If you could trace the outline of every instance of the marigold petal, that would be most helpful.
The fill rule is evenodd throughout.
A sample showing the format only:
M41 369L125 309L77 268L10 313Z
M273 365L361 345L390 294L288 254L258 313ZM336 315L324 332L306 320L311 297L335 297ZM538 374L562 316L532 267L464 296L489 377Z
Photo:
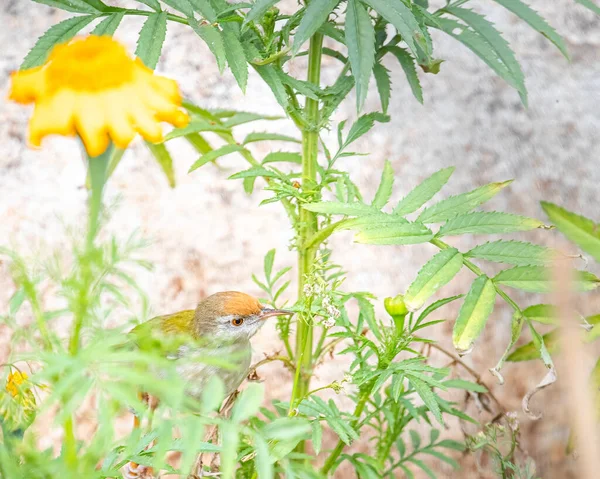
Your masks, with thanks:
M9 99L22 104L25 104L33 102L45 93L46 87L45 75L42 66L30 69L11 73L11 88L9 94Z
M104 105L102 96L89 94L87 95L79 95L75 112L75 120L77 131L81 137L88 153L92 157L98 156L106 150L109 144L109 140L106 128L106 118Z
M124 149L129 145L134 138L136 133L130 121L129 111L123 106L128 103L127 98L121 94L116 94L106 100L106 125L110 136L117 147Z
M182 128L188 125L189 121L189 115L185 112L178 109L171 111L167 112L157 113L156 118L160 121L168 122L177 128Z
M171 102L180 105L182 100L178 85L174 80L165 77L153 75L148 82L155 91L159 93L163 96L167 98Z
M75 102L75 97L71 91L62 91L59 94L43 99L36 104L29 126L30 131L29 135L30 141L34 146L40 146L41 141L46 135L55 134L66 136L74 135L75 131L73 121L73 113Z
M186 113L180 110L178 106L171 102L151 88L146 88L142 97L144 102L148 108L155 112L154 117L159 121L167 122L179 127L187 125L189 119Z
M163 140L162 130L158 122L154 117L153 113L145 107L137 103L131 104L130 114L130 118L136 131L149 141L157 144Z

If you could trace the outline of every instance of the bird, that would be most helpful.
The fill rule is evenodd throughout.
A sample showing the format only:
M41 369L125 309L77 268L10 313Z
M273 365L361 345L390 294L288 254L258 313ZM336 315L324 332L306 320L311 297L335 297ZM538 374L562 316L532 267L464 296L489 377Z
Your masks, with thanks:
M166 358L176 360L176 371L185 381L188 386L186 393L199 401L204 387L211 377L218 374L223 383L226 396L234 392L246 377L249 371L252 353L250 340L264 324L266 319L277 316L292 315L292 311L272 308L263 305L254 297L244 293L235 291L226 291L213 294L200 301L194 310L186 310L153 318L135 327L131 332L140 348L156 347L156 341L179 338L175 345L167 348ZM222 368L210 361L202 362L202 358L230 359L232 363L228 368Z
M186 310L155 317L133 328L130 333L134 343L142 350L161 348L167 358L176 361L176 373L184 380L186 387L185 393L197 401L201 400L203 391L209 380L216 375L222 380L226 397L234 393L249 373L252 351L250 340L264 324L266 319L277 316L292 315L292 311L272 308L263 305L254 297L238 291L226 291L213 294L200 301L195 309ZM129 462L124 473L125 478L138 479L144 468L133 462ZM210 361L211 357L229 361L228 367L223 368ZM153 410L158 403L145 394L140 394ZM139 417L134 416L134 428L140 427Z

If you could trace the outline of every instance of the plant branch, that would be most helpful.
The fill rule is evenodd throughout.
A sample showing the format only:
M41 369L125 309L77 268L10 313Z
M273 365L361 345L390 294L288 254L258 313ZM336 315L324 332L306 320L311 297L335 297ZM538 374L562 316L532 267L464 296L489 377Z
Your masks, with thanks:
M354 418L349 426L354 430L360 421L360 417L362 414L372 392L373 386L375 385L375 381L370 381L361 392L358 402L353 413ZM327 475L334 465L346 444L340 439L335 447L327 459L321 470L321 474Z
M497 285L493 283L497 294L503 298L516 312L522 313L521 309L511 297L506 293ZM463 258L463 264L474 273L479 276L485 274L480 268L470 261ZM434 239L429 242L432 244L443 250L448 248L451 246L446 243L438 239Z

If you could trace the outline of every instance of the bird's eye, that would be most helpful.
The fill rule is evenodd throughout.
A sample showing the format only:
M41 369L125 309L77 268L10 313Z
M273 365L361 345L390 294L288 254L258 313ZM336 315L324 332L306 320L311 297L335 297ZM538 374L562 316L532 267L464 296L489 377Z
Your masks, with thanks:
M238 327L242 325L244 321L243 318L235 318L231 320L231 324Z

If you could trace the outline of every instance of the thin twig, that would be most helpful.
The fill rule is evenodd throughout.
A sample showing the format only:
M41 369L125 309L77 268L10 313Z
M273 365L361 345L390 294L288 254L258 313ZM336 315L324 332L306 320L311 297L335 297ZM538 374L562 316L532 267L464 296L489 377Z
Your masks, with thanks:
M491 391L491 390L484 382L478 372L473 369L458 357L451 352L436 343L429 343L430 347L439 351L447 356L453 360L457 364L463 367L470 375L474 377L477 383L483 386L488 390L488 394L491 399L496 403L504 415L507 410Z

